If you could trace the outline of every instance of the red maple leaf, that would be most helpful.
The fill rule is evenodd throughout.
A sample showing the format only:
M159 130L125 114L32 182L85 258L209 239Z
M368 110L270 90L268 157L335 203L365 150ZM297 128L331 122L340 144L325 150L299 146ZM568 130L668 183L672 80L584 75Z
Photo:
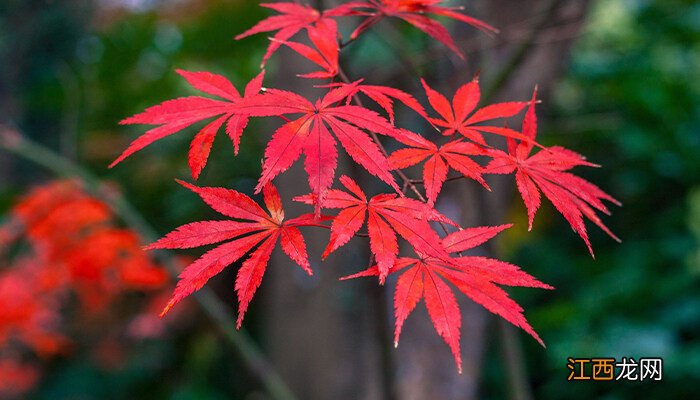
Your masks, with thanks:
M313 26L307 28L308 37L315 48L296 42L280 41L304 57L321 67L323 71L297 75L304 78L329 79L334 77L339 73L338 61L339 51L337 25L335 21L331 19L322 19Z
M282 125L274 134L266 148L262 171L256 190L258 191L279 174L287 169L304 153L306 157L304 165L309 177L309 184L313 193L322 198L333 182L338 156L334 135L351 158L368 172L391 186L398 192L400 191L390 171L389 162L378 146L364 130L384 135L395 136L403 133L374 111L358 106L336 104L347 97L348 88L338 88L332 90L314 103L295 93L269 88L265 93L235 105L237 109L252 116L281 116L289 114L301 114L303 115Z
M592 256L593 252L582 216L589 219L615 240L620 241L602 222L593 209L595 209L609 215L609 211L601 200L605 200L617 205L622 204L595 185L566 171L576 166L585 166L598 167L598 165L587 162L583 156L565 148L557 146L543 149L531 156L537 128L535 109L536 89L522 125L522 133L531 140L517 143L508 137L508 153L495 149L490 152L494 158L486 167L487 173L504 174L515 172L516 184L528 211L529 229L532 229L533 220L541 202L540 189L584 241Z
M237 326L240 327L245 313L252 298L260 284L268 263L271 253L279 239L283 251L310 275L312 274L307 255L305 242L298 227L316 225L313 214L307 214L285 221L280 198L276 189L272 184L265 185L263 192L268 214L256 203L244 194L229 189L210 187L199 187L179 181L184 186L199 195L211 208L233 220L204 221L190 223L179 227L148 247L146 249L162 249L189 248L227 241L204 254L184 269L171 299L161 314L166 314L174 305L200 288L211 278L221 272L224 268L240 259L257 245L259 245L243 263L238 272L235 287L239 303Z
M303 5L289 2L281 2L277 3L267 3L259 4L263 7L270 8L282 14L271 16L259 22L254 26L246 31L236 36L235 39L239 40L258 33L276 31L271 40L263 59L261 66L263 66L268 59L279 47L283 43L302 30L321 24L326 24L334 21L330 17L336 16L349 15L355 13L352 11L353 3L338 6L338 7L321 12L307 5Z
M438 258L448 259L449 255L441 246L439 238L427 221L437 221L454 225L452 221L425 204L416 200L398 196L394 194L380 194L368 199L357 183L347 176L341 176L340 181L349 192L334 189L329 191L320 203L323 208L343 209L332 220L330 240L322 256L324 260L329 254L348 242L359 230L366 219L371 250L378 264L380 282L383 283L398 254L397 233L405 239L418 251L434 255ZM295 198L295 200L310 204L319 204L314 194Z
M370 85L362 84L363 78L351 83L337 82L325 86L330 87L340 87L348 89L346 101L347 105L357 93L362 93L374 101L388 113L390 123L394 123L394 104L393 100L398 100L413 110L426 119L429 119L422 105L411 95L401 90L391 87L376 85Z
M523 309L498 285L532 287L552 289L552 287L537 280L514 265L490 258L469 256L455 257L448 263L440 259L419 254L419 258L411 258L405 257L397 259L390 269L390 273L400 273L394 293L395 323L394 341L396 347L405 320L415 308L420 300L424 300L430 317L437 332L445 341L451 349L460 373L462 364L460 351L461 311L448 282L470 298L487 309L526 331L544 346L542 341L523 316ZM494 227L482 227L460 230L445 237L442 242L448 252L461 252L480 245L511 225L503 225ZM367 276L377 276L381 272L376 264L367 270L341 279L348 279Z
M369 17L359 25L351 35L353 39L380 20L385 17L394 17L399 18L409 23L445 45L462 58L464 58L463 54L457 47L447 29L439 22L430 18L428 14L443 16L463 22L489 33L495 33L499 30L479 20L458 12L463 7L446 7L437 5L443 0L371 0L365 3L363 2L352 4L351 9L371 9L369 13L365 12Z
M447 177L449 167L468 177L477 181L490 190L481 175L482 167L469 157L471 156L487 154L487 150L475 144L459 140L451 141L439 147L432 142L414 133L405 131L403 135L396 139L412 147L395 151L389 158L390 165L395 169L403 169L418 164L427 158L423 171L423 180L429 205L433 206Z
M526 106L528 102L506 102L486 106L475 111L481 95L477 77L470 82L462 86L456 91L451 104L443 95L429 87L425 80L421 80L431 107L440 115L441 119L435 118L429 120L436 126L444 128L443 135L448 136L458 132L467 138L482 145L486 144L481 132L495 134L527 141L531 141L531 139L514 130L502 127L486 125L475 125L480 123L496 119L512 117L518 113Z
M193 72L177 70L193 87L201 91L221 98L226 101L197 96L184 97L166 101L158 105L147 108L144 112L123 120L119 124L141 124L158 125L132 142L128 147L109 167L113 167L129 156L158 140L175 133L200 121L216 117L216 119L206 125L194 138L191 143L188 160L193 179L197 179L206 164L214 138L222 125L226 122L226 132L233 142L235 155L238 153L241 134L248 122L248 117L232 110L231 106L240 102L246 98L256 95L260 92L264 75L264 71L248 83L242 98L228 79L220 75L207 72Z

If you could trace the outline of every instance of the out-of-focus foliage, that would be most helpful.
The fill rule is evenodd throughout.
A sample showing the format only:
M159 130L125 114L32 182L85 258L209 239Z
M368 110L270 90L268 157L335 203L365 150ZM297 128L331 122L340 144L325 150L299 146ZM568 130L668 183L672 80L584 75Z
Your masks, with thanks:
M24 395L40 377L42 366L60 355L66 355L83 340L98 342L89 350L101 359L103 350L112 352L110 362L118 364L125 355L128 341L134 349L144 338L161 338L165 330L164 322L153 315L147 300L132 302L131 311L123 313L116 312L127 296L139 292L149 294L151 300L158 300L154 292L165 287L167 280L166 270L154 263L142 249L138 234L128 228L114 227L114 216L107 204L86 194L78 181L53 182L33 190L12 208L8 221L0 226L0 377L0 397Z
M165 98L190 95L193 91L174 69L209 70L225 74L239 87L255 75L261 56L264 37L237 42L232 38L266 15L255 2L215 0L202 1L76 0L33 1L9 0L0 4L0 122L14 124L25 134L88 167L94 174L120 183L130 202L162 232L187 218L210 218L214 216L177 185L171 177L189 178L186 162L179 155L186 151L191 135L176 136L113 171L105 168L140 129L117 126L119 120ZM173 324L162 337L131 343L114 334L97 342L87 333L75 338L71 351L44 363L42 379L29 381L31 371L10 370L11 365L0 366L2 377L26 379L34 388L28 398L45 399L83 398L106 399L138 398L211 399L239 398L244 394L256 393L257 386L238 364L230 348L216 333L216 328L205 321L189 318ZM230 140L222 135L212 155L212 161L199 182L239 188L250 193L259 169L260 151L254 136L242 140L240 155L234 158ZM26 188L51 176L35 166L18 160L8 165L0 154L0 207L4 213ZM168 299L154 298L150 314L157 315ZM78 332L110 322L99 321L70 328ZM128 302L115 311L120 314L133 313L134 302ZM139 330L143 324L136 322L123 328Z
M557 290L530 299L539 306L528 315L548 345L547 352L528 344L527 360L536 398L560 398L564 392L570 399L693 398L700 383L700 256L700 68L700 6L697 2L656 0L640 1L604 0L595 2L586 27L575 49L569 72L558 86L551 114L542 116L543 138L585 153L590 161L604 165L604 169L581 171L624 203L606 220L624 242L618 245L593 228L589 231L597 253L595 262L588 257L573 233L566 234L564 222L554 216L552 207L545 207L552 217L542 214L517 255L518 262ZM664 377L662 382L567 382L566 357L664 357ZM496 399L503 395L496 385L496 362L491 363L492 382L484 391ZM513 215L522 215L521 206L515 205Z

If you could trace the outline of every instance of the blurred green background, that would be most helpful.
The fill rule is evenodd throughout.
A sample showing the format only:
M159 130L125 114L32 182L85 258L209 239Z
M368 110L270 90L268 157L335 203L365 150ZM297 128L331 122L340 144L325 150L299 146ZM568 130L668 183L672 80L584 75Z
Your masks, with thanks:
M607 399L645 398L676 399L694 398L700 383L700 110L700 4L692 0L601 0L590 3L586 23L576 40L564 74L553 86L550 100L540 116L540 140L545 144L559 144L580 152L604 168L576 171L624 202L604 221L624 242L618 245L592 226L590 232L597 259L593 261L578 238L548 202L543 207L530 234L507 236L499 247L504 257L556 288L555 292L514 291L530 322L548 344L546 351L530 340L523 340L527 374L534 398ZM269 14L251 1L59 0L47 1L5 0L0 5L0 101L3 123L12 123L28 136L81 163L105 179L117 182L131 201L161 233L182 223L213 216L205 207L174 184L171 178L188 176L184 155L191 136L181 133L159 142L111 171L106 166L141 128L118 126L118 120L163 100L193 93L173 69L206 70L226 75L239 89L256 73L266 42L265 34L234 42L233 36ZM31 399L266 398L260 386L249 376L210 322L195 317L178 323L164 338L139 343L118 368L103 368L83 351L51 362ZM601 382L567 382L566 357L664 357L664 380L660 383ZM239 156L234 159L227 137L218 136L201 182L228 186L250 193L259 172L262 144L251 134L244 136ZM44 171L0 152L0 208L4 209L32 184L51 177ZM497 399L507 397L498 340L488 341L479 398ZM516 198L506 215L522 225L526 210ZM255 308L246 325L255 337L269 327L256 317ZM232 276L219 279L230 284L217 290L226 301L233 304ZM362 48L356 48L357 69L362 69ZM411 47L427 46L421 34Z
M608 226L622 238L623 244L614 243L598 230L590 229L597 259L593 262L572 235L563 235L568 228L561 218L552 218L544 228L542 224L515 253L520 266L526 264L532 273L557 287L555 291L531 304L530 321L547 336L548 349L528 348L527 359L537 398L615 399L638 398L696 398L700 374L700 170L700 4L692 1L606 1L593 2L586 27L574 46L571 62L554 95L555 104L541 125L548 144L558 143L579 151L604 168L582 172L623 202L623 207L614 210ZM566 357L664 357L664 384L567 382L561 373ZM498 371L492 365L491 384L497 383ZM498 390L491 390L490 398L501 398Z

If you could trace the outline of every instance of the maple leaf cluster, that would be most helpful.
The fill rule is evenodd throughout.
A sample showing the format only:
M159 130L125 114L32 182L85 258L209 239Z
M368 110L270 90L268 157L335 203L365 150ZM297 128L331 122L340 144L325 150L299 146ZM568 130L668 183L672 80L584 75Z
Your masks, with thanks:
M616 239L595 212L610 213L603 202L620 203L591 183L568 172L575 166L595 166L576 153L560 147L545 147L536 142L536 89L530 100L483 105L477 77L458 88L450 100L421 80L429 111L411 94L393 87L365 83L365 79L349 80L339 64L339 52L372 26L389 17L408 22L462 56L446 28L431 16L440 16L466 23L486 32L497 32L490 25L461 13L460 9L441 6L439 0L373 0L347 3L325 11L294 3L274 3L261 5L278 12L238 36L237 40L260 32L272 35L261 66L283 45L315 65L316 70L297 75L303 79L323 80L314 86L326 89L322 95L312 100L297 93L263 86L264 70L247 84L242 96L226 77L208 72L177 71L194 88L212 97L192 96L165 101L121 122L156 125L131 143L111 166L154 142L197 123L207 121L192 141L188 157L192 178L197 180L206 164L215 136L223 125L236 153L250 118L266 118L279 123L267 142L255 194L263 192L267 212L248 196L232 189L199 186L180 182L226 219L184 224L149 248L189 248L223 242L186 267L163 314L228 266L241 260L235 286L239 302L238 327L262 279L272 252L278 241L282 250L308 274L312 273L301 228L320 227L331 230L323 259L356 236L368 236L371 255L370 268L351 277L376 276L382 285L390 274L399 274L395 287L396 343L404 322L420 300L424 300L436 330L449 346L461 371L459 344L461 316L453 288L542 341L523 316L523 309L511 299L501 286L549 287L508 262L462 254L494 237L511 225L463 228L435 209L442 188L448 180L474 180L490 191L486 174L514 174L517 187L527 208L530 229L544 193L593 253L584 222L584 216ZM294 199L312 207L314 211L287 220L273 181L302 157L310 192ZM355 164L387 185L389 192L368 197L357 182L337 171L341 149ZM434 140L399 126L395 120L397 103L404 105L425 121L428 131L439 130L441 139ZM338 21L345 17L359 17L361 21L346 40L338 31ZM507 127L506 120L526 110L521 130ZM413 255L399 255L399 237L410 245ZM406 146L388 154L382 142L388 140ZM409 179L406 174L414 167L422 166L422 179ZM372 100L380 112L363 105L362 96ZM494 137L507 141L507 151L500 150ZM293 41L299 35L307 36L305 42Z
M113 212L107 204L85 193L79 180L56 181L36 188L13 207L10 221L1 228L9 235L27 241L32 251L30 255L34 261L53 266L50 272L55 279L51 284L57 286L68 284L76 291L85 307L97 309L105 305L115 296L125 290L159 288L167 281L167 274L161 266L155 264L147 254L142 251L140 237L133 230L115 226Z
M142 250L140 240L134 231L114 226L114 215L106 204L86 194L78 181L69 180L53 182L34 189L11 209L8 221L0 226L0 339L0 348L7 350L0 357L0 376L14 377L9 381L0 378L0 382L17 382L9 387L0 384L0 395L29 389L38 377L38 370L32 365L23 363L21 356L26 351L44 359L66 352L72 343L64 331L62 310L68 303L76 300L85 318L91 318L101 313L107 313L118 296L126 291L136 290L143 291L163 288L168 275ZM24 351L9 351L18 346Z

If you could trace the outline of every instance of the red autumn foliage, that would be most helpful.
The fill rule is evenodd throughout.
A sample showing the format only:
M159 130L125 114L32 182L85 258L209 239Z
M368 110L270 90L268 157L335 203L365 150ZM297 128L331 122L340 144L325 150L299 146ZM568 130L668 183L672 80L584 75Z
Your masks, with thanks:
M235 288L238 295L239 304L238 327L240 327L247 307L261 282L271 254L278 240L284 252L310 275L312 274L306 250L306 245L298 227L317 225L313 214L306 214L285 221L280 198L276 188L270 184L266 185L263 190L267 213L251 199L243 194L230 189L197 187L183 182L179 183L196 193L214 210L234 220L204 221L184 225L147 247L151 249L166 248L191 248L231 240L208 252L192 263L182 272L173 296L161 314L167 313L175 304L203 286L209 279L217 274L227 266L241 258L255 246L260 245L243 264L238 273Z
M29 391L36 383L39 378L39 374L36 368L22 363L12 359L0 359L0 395L4 398L20 398L20 396Z
M81 296L81 304L95 308L109 302L113 296L126 289L144 289L157 288L163 285L167 276L162 268L153 264L149 256L142 251L140 240L134 231L114 226L114 216L108 205L86 194L77 181L59 181L37 188L14 207L11 213L13 217L5 229L16 230L25 237L34 253L33 260L51 267L49 274L55 279L50 283L56 286L69 285Z
M587 217L615 240L620 241L602 222L593 209L609 215L609 211L601 200L605 200L619 206L621 203L591 183L566 171L576 166L586 166L597 167L598 165L585 161L584 157L570 150L557 146L543 149L530 157L533 147L532 142L522 141L518 143L509 138L508 143L508 153L493 149L491 155L493 159L486 168L489 173L506 174L515 172L516 184L528 211L529 229L532 229L534 217L541 203L540 189L584 241L592 256L593 252L582 216ZM536 90L522 126L522 133L534 141L536 137L537 125L535 110Z
M527 141L529 139L518 132L497 126L476 125L484 122L511 117L519 113L527 104L526 102L511 102L489 105L475 111L476 107L480 100L481 95L478 80L474 80L460 87L456 92L451 103L441 94L429 87L425 81L421 80L431 107L439 114L441 118L429 118L437 126L443 128L442 134L446 136L453 135L456 131L471 141L481 144L486 144L482 133L490 133Z
M423 169L423 182L426 192L428 204L433 206L447 178L450 168L460 173L465 177L475 180L490 190L482 175L483 169L477 162L472 159L473 156L486 155L486 149L474 143L466 142L458 139L444 144L439 147L434 143L416 134L407 135L397 140L411 147L398 150L390 156L389 161L392 168L397 169L405 169L426 160Z
M459 56L465 58L457 46L446 28L436 20L431 19L428 15L443 16L466 23L486 32L496 33L497 29L477 19L458 12L462 8L456 7L446 7L438 5L443 0L371 0L367 2L350 2L346 7L352 8L356 14L368 16L351 34L351 38L355 38L364 31L385 17L393 17L401 19L421 30L449 48Z
M315 196L305 196L297 199L308 204L320 204L323 208L342 209L333 219L329 244L323 254L324 258L344 244L357 233L366 219L370 242L370 248L377 262L380 282L383 283L396 259L398 252L397 234L409 242L416 251L447 259L449 254L441 247L440 239L427 221L436 221L455 224L440 214L431 207L419 201L391 194L381 194L369 199L354 180L343 175L339 180L350 193L339 190L331 190L325 198L319 202Z
M273 36L262 63L263 67L267 60L279 47L283 43L302 30L327 23L336 23L331 17L335 17L343 15L350 15L352 11L352 3L344 5L322 12L305 5L294 3L262 3L261 6L272 9L282 14L272 16L260 22L248 30L236 36L237 40L259 33L277 31Z
M22 354L29 353L43 360L65 352L71 348L70 338L64 333L65 327L62 309L74 295L82 312L76 314L87 318L109 312L109 306L125 291L158 289L164 286L167 275L141 248L141 241L133 231L114 226L114 214L105 203L86 194L78 181L67 180L50 183L32 191L12 208L8 222L0 227L3 239L0 243L0 315L0 348L5 349L0 359L0 376L6 375L15 378L18 385L8 389L0 385L0 394L20 394L29 389L38 376L37 366L23 361Z
M489 258L462 255L509 226L461 228L435 209L444 183L462 178L473 179L488 189L484 173L513 173L528 210L530 225L540 202L538 190L542 190L591 249L581 216L587 217L614 237L592 210L608 213L601 200L616 201L594 185L565 171L577 165L593 166L577 154L559 147L545 148L536 142L535 93L531 100L482 105L479 84L476 78L458 88L451 101L421 80L428 102L438 117L430 116L412 95L394 87L363 84L363 79L349 80L339 64L339 53L363 32L386 17L401 18L462 55L446 28L430 16L440 16L460 21L487 32L497 31L489 25L441 4L441 0L372 0L365 2L351 2L323 11L294 3L262 4L280 13L263 20L236 38L264 32L274 32L262 64L283 44L321 68L315 72L299 74L302 78L325 79L325 93L312 101L295 92L262 87L263 71L249 84L242 98L226 78L211 73L178 71L195 88L218 98L188 97L163 102L121 123L159 125L135 140L111 166L158 140L201 121L209 121L192 142L188 159L195 180L206 163L214 135L225 122L236 151L249 118L270 117L280 124L267 143L256 193L263 191L268 213L246 195L229 189L183 185L198 194L209 206L232 220L195 222L182 226L155 243L150 248L187 248L228 241L203 255L185 269L165 312L231 264L250 254L239 269L235 287L239 302L238 326L261 280L278 239L290 258L311 274L305 243L298 226L330 228L330 238L322 259L357 236L368 236L373 266L354 276L378 276L381 285L392 272L400 273L395 291L396 341L407 316L423 298L438 334L448 343L461 370L459 346L461 315L452 290L457 290L543 342L524 318L522 308L498 285L549 288L514 265ZM286 220L273 181L303 156L310 192L295 199L313 207L315 212ZM350 159L391 188L370 198L353 179L343 175L339 180L345 190L333 189L339 157L338 142ZM414 111L445 138L444 142L403 129L395 121L396 100ZM337 19L360 16L361 22L344 42L337 28ZM521 131L508 128L505 120L519 114L529 105ZM418 258L400 257L398 237L404 238ZM408 179L405 169L423 163L423 180ZM392 140L407 146L388 155L382 140ZM370 97L387 117L363 105L359 95ZM304 30L309 42L301 43L290 39ZM509 153L497 149L498 140L507 139ZM528 156L534 147L542 149L532 157ZM322 216L322 209L340 211ZM460 175L448 177L450 168ZM367 233L359 232L363 225L367 225Z
M417 252L419 258L401 258L396 260L389 270L390 274L402 271L397 281L394 296L394 303L396 318L394 341L397 346L404 321L414 309L420 300L424 299L429 314L438 333L450 347L457 363L457 368L461 371L460 339L461 316L456 299L446 281L451 283L460 291L489 310L526 331L542 344L543 342L528 323L522 314L523 309L519 305L509 298L507 293L496 285L535 287L549 289L553 288L537 280L521 270L517 266L490 258L462 256L446 260ZM482 244L511 225L471 228L455 232L445 237L442 241L443 248L450 253L462 252ZM376 265L366 270L342 279L381 275L381 269Z
M56 289L65 286L65 281L55 271L51 271L47 266L46 260L37 260L29 258L21 258L11 269L3 270L0 276L0 348L6 348L11 342L16 341L27 347L40 356L46 357L58 354L67 343L67 339L59 331L60 318L59 308L60 304Z
M298 75L301 77L306 78L329 79L338 74L338 67L339 47L337 43L338 34L336 21L330 19L324 19L319 21L313 26L307 27L308 37L314 46L313 48L297 42L280 41L304 57L321 67L323 71Z
M328 87L347 87L348 91L346 100L346 104L350 104L356 94L361 93L372 99L388 114L390 122L394 124L394 100L398 100L415 111L424 118L428 118L422 105L411 95L399 89L380 85L371 85L363 84L361 79L351 83L342 82L329 84Z
M225 131L232 141L234 146L234 153L238 153L241 134L248 122L248 117L240 113L232 112L231 106L260 92L264 73L263 71L246 85L243 98L227 79L219 75L206 72L193 72L178 70L179 74L185 78L192 87L205 93L225 99L226 101L217 100L198 96L185 97L167 101L159 105L148 108L144 112L121 121L122 124L142 124L159 125L132 142L131 144L110 166L114 166L130 155L158 140L173 134L200 121L216 116L217 118L206 125L192 140L188 159L193 179L197 179L207 162L212 144L219 129L226 123Z

